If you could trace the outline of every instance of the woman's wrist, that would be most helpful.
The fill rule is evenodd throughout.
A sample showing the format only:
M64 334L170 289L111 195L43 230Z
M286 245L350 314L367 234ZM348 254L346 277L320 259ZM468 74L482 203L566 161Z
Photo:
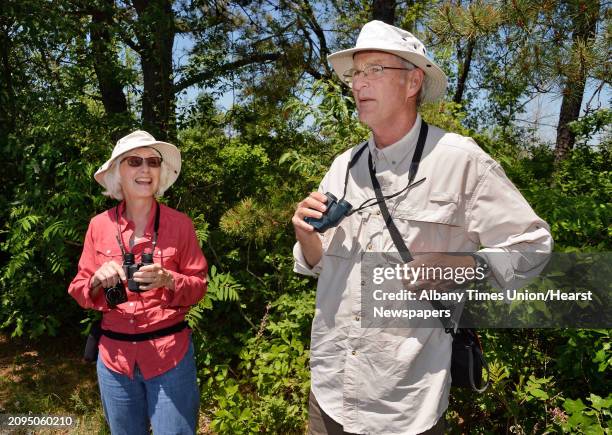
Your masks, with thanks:
M95 275L91 277L88 285L91 290L95 290L100 284Z
M175 290L175 285L174 276L170 271L166 270L165 271L165 277L164 282L165 280L164 286L170 290Z
M92 276L90 280L88 285L90 290L89 295L90 299L94 299L97 297L100 290L100 283L95 276Z

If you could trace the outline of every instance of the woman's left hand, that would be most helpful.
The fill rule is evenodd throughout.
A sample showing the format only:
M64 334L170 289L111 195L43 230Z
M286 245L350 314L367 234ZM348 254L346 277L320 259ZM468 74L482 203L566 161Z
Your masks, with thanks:
M134 273L133 277L135 281L141 283L140 290L145 291L161 287L165 287L171 290L174 290L174 279L171 273L158 264L151 264L141 267L138 271Z

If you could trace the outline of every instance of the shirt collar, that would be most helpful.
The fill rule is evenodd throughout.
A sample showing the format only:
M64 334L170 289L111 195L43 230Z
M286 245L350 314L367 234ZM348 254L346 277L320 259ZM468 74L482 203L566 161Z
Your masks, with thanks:
M385 161L389 167L394 168L408 156L412 153L416 146L422 121L420 116L417 112L417 116L414 124L407 134L394 143L381 149L377 148L372 133L370 136L368 146L371 154L372 154L374 161L381 160Z
M125 216L125 211L126 203L124 199L119 205L119 221L118 221L121 232L125 232L128 228L133 230L134 226L133 221L128 221ZM143 236L152 236L154 229L154 223L156 207L157 202L154 200L151 205L151 209L149 211L149 218Z

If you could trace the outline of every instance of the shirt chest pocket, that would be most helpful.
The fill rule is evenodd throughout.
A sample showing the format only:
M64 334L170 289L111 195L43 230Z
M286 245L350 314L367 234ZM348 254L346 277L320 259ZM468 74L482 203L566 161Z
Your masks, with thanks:
M163 267L172 270L177 271L178 263L178 252L176 248L172 246L165 247L156 247L154 251L154 262L159 264Z
M110 248L104 249L102 248L96 249L96 262L98 267L103 265L103 264L108 262L113 261L120 265L124 264L123 263L123 257L120 250L117 246L116 248Z
M459 200L459 194L448 192L433 192L428 195L424 203L414 204L407 200L401 202L394 211L393 218L400 232L407 242L410 249L416 252L447 251L455 238L460 236L464 222L462 210L462 205Z
M153 259L154 263L161 264L163 267L175 270L178 264L177 251L176 247L156 247L153 253ZM113 249L96 249L96 260L99 266L107 262L114 261L119 265L123 265L123 257L119 248ZM141 256L137 256L135 261L142 261Z
M322 244L323 242L324 255L332 257L348 259L354 255L359 248L359 238L362 225L362 219L360 215L355 214L343 219L338 226L327 231L323 236Z
M428 222L434 224L439 224L461 226L461 220L458 212L459 208L458 200L460 196L456 193L440 192L432 192L429 196L424 204L413 204L408 200L399 203L392 217L402 220L407 220Z

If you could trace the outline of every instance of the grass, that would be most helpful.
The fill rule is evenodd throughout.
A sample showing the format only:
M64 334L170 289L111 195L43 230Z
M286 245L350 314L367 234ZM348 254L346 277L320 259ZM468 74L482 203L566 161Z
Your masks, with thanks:
M104 418L98 389L95 363L87 363L82 358L86 338L76 333L33 341L22 338L11 338L5 334L0 334L0 414L23 414L70 415L77 419L77 424L69 429L37 429L34 433L41 434L91 435L95 434L104 435L110 434ZM208 429L210 423L206 414L201 410L199 420L199 434L205 435L212 434ZM33 433L25 429L11 431L0 429L0 435Z
M71 415L77 419L77 425L70 429L55 430L49 429L40 429L35 433L94 434L108 434L102 410L96 378L95 365L82 361L82 353L85 339L76 333L72 335L33 341L22 338L13 339L5 335L0 335L0 413L9 414L26 414Z

